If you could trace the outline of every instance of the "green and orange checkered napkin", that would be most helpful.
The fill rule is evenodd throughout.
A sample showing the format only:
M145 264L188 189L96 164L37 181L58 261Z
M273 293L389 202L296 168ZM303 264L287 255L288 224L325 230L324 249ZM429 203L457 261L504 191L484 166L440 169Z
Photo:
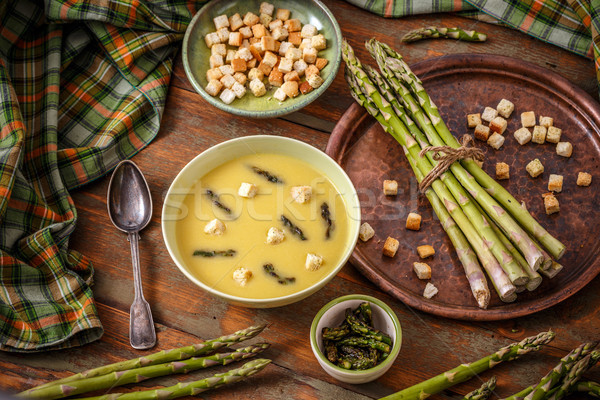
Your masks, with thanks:
M539 39L559 46L582 56L595 59L597 78L600 83L600 37L598 33L600 29L600 2L592 0L442 0L346 0L351 3L385 17L400 17L408 15L443 12L456 12L460 15L483 20L487 22L493 21L502 23L531 35Z
M191 17L201 4L196 1L91 0L83 1L49 0L6 0L0 2L0 350L26 352L77 346L98 339L103 333L90 287L93 274L92 265L84 256L68 248L68 240L75 227L77 212L69 191L103 175L123 159L130 157L149 143L158 131L172 69L173 58Z

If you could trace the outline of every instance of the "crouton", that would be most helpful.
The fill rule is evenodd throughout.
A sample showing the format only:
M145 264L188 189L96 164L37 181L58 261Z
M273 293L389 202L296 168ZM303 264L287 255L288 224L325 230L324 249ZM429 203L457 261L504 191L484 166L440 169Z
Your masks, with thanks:
M207 81L216 80L214 79L218 80L222 78L223 74L219 68L215 68L211 69L208 69L206 75Z
M509 173L510 167L509 165L503 162L501 162L496 164L496 179L501 180L505 179L509 179L510 175Z
M556 148L556 153L561 156L564 157L571 157L573 149L572 143L568 142L558 142Z
M251 29L252 27L253 36L257 38L261 38L268 35L268 32L265 26L259 23L258 24L252 25Z
M247 26L244 26L240 28L238 32L239 33L241 34L243 39L249 39L253 37L253 33L251 27Z
M314 48L304 48L302 51L302 56L304 61L308 64L312 64L316 62L317 56L318 51Z
M296 60L293 65L294 71L298 73L298 76L302 76L304 75L306 70L308 67L307 63L303 60Z
M301 31L302 28L302 24L299 19L289 19L284 22L284 27L290 32L296 32Z
M306 94L312 91L313 89L311 85L306 81L304 81L300 83L299 89L302 94Z
M369 223L365 222L360 226L359 231L359 238L364 242L368 241L369 240L373 237L375 233L373 229L370 225Z
M531 127L535 126L536 122L535 113L532 111L527 111L529 112L525 112L521 113L521 122L523 127Z
M226 225L221 221L218 219L213 219L205 226L204 231L207 234L219 236L224 234L226 229Z
M223 57L226 56L227 52L227 49L225 44L221 43L217 44L214 44L211 48L211 55L219 55Z
M424 259L434 255L436 253L435 252L434 248L430 245L423 245L417 247L417 252L420 258Z
M278 9L277 9L275 17L280 20L285 21L286 21L289 19L290 15L290 10L286 9L280 9L282 8Z
M234 271L232 275L234 281L236 281L241 287L246 286L248 282L252 276L252 272L246 268L244 267L240 267L235 270Z
M263 63L271 67L271 68L275 66L278 60L277 55L269 51L266 51L263 57L262 63ZM265 75L267 75L266 72Z
M285 28L281 27L273 29L272 31L272 35L275 40L282 41L288 38L289 35L289 31Z
M222 83L218 80L214 79L210 81L209 82L206 87L205 91L211 95L211 96L216 97L219 93L223 87Z
M251 81L257 79L261 82L264 78L264 73L258 69L256 68L252 68L248 73L248 79Z
M268 232L267 234L267 238L266 242L273 245L281 243L285 238L285 234L284 231L279 229L275 227L271 227Z
M285 42L281 42L279 49L279 51L278 51L280 56L284 57L286 53L289 48L294 46L293 44L288 41L283 41Z
M260 62L257 68L259 71L263 73L263 75L268 75L270 74L272 70L272 66L265 64L264 60Z
M266 51L275 52L279 45L279 44L273 37L269 36L263 36L261 39L261 47L263 51Z
M563 177L562 175L550 174L548 184L548 190L553 192L557 192L557 193L562 191L563 181Z
M279 63L278 68L281 72L286 73L291 72L293 69L293 60L288 58L282 58Z
M532 136L532 140L531 140L533 143L542 144L545 142L546 137L546 133L547 131L545 127L539 125L535 125L537 126L534 126Z
M322 50L326 49L326 39L323 34L318 34L316 35L311 37L311 47L312 47L318 50Z
M222 28L218 30L217 29L217 34L219 37L220 44L221 43L227 43L229 38L230 33L231 33L228 28Z
M226 88L231 89L236 82L237 82L233 76L228 74L225 74L220 80L220 81Z
M438 290L436 286L429 282L428 282L424 290L423 295L426 299L430 299L438 293Z
M498 133L494 132L488 139L487 142L490 146L497 150L503 145L505 141L505 137Z
M397 181L393 180L384 180L383 183L383 191L384 195L397 195L398 189L398 185Z
M559 203L556 197L552 194L544 196L543 201L544 199L544 205L547 216L548 215L559 212L560 208Z
M490 135L490 129L489 127L482 124L480 124L475 127L474 133L474 137L479 140L483 141L487 141Z
M579 172L578 174L577 181L577 185L580 186L590 186L590 185L592 181L592 175L588 173L584 172Z
M229 88L225 88L221 93L219 97L225 104L229 104L233 102L233 101L236 97L235 93L230 89Z
M412 213L409 213L406 222L406 228L410 230L414 230L416 231L420 230L421 222L422 218L419 214L410 212Z
M304 72L308 80L311 76L317 75L317 77L320 73L319 69L314 65L310 64L312 65L308 65Z
M517 141L520 145L524 145L530 141L531 141L532 135L529 129L524 127L520 127L517 131L514 132L514 136Z
M218 30L224 27L229 27L230 25L227 15L221 15L214 18L213 19L213 20L216 30Z
M311 38L316 35L318 34L318 29L313 25L309 24L305 24L301 29L301 37L304 38Z
M284 77L284 82L291 81L295 81L299 82L300 80L300 78L297 72L296 71L292 71L290 72L285 74Z
M413 265L413 269L418 278L422 280L431 279L431 268L428 264L419 262L414 262Z
M539 125L543 126L547 129L552 126L553 126L553 118L545 116L540 116L539 119Z
M469 128L474 128L478 125L482 124L481 115L480 113L475 113L477 114L468 114L467 117L467 124Z
M258 24L260 20L259 18L260 17L255 14L251 12L247 12L243 18L244 25L251 26Z
M269 83L273 86L281 87L284 81L283 80L283 72L282 72L277 68L273 68L268 78Z
M251 183L243 182L240 186L238 190L238 195L245 198L251 198L255 197L258 191L258 187Z
M293 98L297 96L299 93L298 86L299 88L298 82L296 81L291 80L291 81L284 82L281 87L282 89L286 94L289 98Z
M491 121L489 126L491 131L496 132L500 134L503 134L506 129L507 125L507 121L502 117L501 116L497 116Z
M312 194L312 190L311 186L295 186L291 188L291 196L294 201L298 203L307 203L311 198Z
M499 115L496 109L489 107L485 107L484 111L481 114L481 118L483 121L490 122Z
M224 63L223 57L222 55L214 54L209 57L209 62L211 70L212 69L217 68L225 64Z
M229 39L228 41L229 45L239 47L242 43L243 37L241 33L239 32L230 32L229 35Z
M253 79L250 83L249 87L255 97L260 97L266 94L266 88L264 84L261 79Z
M544 167L540 160L536 158L536 159L532 160L526 167L527 172L531 175L530 176L534 178L538 176L544 172Z
M315 62L315 66L320 70L321 70L328 64L328 60L324 58L317 58Z
M234 50L230 50L232 49L228 50L227 49L227 53L225 61L228 64L229 64L233 61L232 60L236 58L237 52ZM226 67L231 68L231 66L229 65L226 65Z
M231 63L231 65L234 71L234 73L237 72L245 72L247 69L246 61L242 59L233 59Z
M269 29L269 30L273 31L278 28L283 28L283 21L279 20L280 19L275 19L270 22L268 27Z
M237 98L241 98L246 94L246 90L245 86L236 81L232 87L231 88Z
M383 248L383 255L389 257L394 257L399 247L399 241L391 237L388 237L385 242Z
M241 17L239 13L237 13L229 17L229 27L232 31L236 31L244 25Z
M561 137L562 131L561 129L553 126L551 126L547 128L546 141L552 143L557 143L559 142Z
M295 46L299 46L302 42L301 33L299 32L290 32L287 40Z
M296 61L302 58L302 50L299 49L294 47L289 47L285 54L285 58L291 59L294 61Z
M266 14L272 16L274 11L274 5L270 3L266 2L263 2L260 4L259 11L262 14Z
M316 254L310 253L308 253L306 258L305 267L307 270L312 271L316 271L322 266L323 262L323 258L320 256Z
M261 13L259 16L259 23L266 27L271 23L273 19L271 15Z
M207 46L207 47L211 48L213 45L221 43L221 41L219 35L218 36L217 32L212 32L205 35L205 42Z
M315 89L320 87L324 82L323 78L322 78L318 75L314 75L310 76L307 76L307 80L310 85Z
M508 100L506 99L502 99L497 106L496 109L498 112L498 114L504 118L509 118L512 113L514 110L514 104Z

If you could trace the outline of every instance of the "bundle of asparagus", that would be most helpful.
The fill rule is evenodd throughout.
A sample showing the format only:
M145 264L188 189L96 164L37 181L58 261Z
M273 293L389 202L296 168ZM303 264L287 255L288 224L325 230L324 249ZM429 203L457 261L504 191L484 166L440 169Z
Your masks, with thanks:
M266 325L249 327L231 334L197 344L166 351L159 352L142 357L99 367L20 392L17 397L32 399L57 399L102 389L107 389L131 383L137 383L151 378L173 374L189 372L218 365L225 365L240 360L256 356L271 345L264 343L256 344L228 352L209 354L237 343L253 338L263 331ZM117 393L91 398L94 399L136 399L174 398L192 395L230 383L236 382L261 370L271 362L266 359L258 359L247 363L236 369L194 382L182 383L167 388L128 393Z
M347 42L343 42L342 53L346 66L346 78L355 100L369 112L401 145L419 183L430 181L424 188L424 192L455 248L479 307L485 308L489 305L490 293L481 268L485 270L500 299L505 302L515 301L519 291L536 289L543 280L538 270L548 277L554 277L562 267L551 258L559 259L565 253L565 246L546 231L511 194L484 172L474 160L457 157L451 161L440 159L437 152L478 154L461 145L450 132L419 80L396 51L372 38L365 45L378 64L380 71L361 63ZM438 172L436 180L428 175L433 170L439 170L441 161L450 165Z

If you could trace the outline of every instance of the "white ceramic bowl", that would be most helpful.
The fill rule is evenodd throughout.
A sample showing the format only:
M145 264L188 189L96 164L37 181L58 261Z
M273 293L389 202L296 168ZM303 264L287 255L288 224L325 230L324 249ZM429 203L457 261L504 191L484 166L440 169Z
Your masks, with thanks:
M268 308L281 306L293 303L303 299L317 291L333 278L345 264L353 251L358 237L361 214L357 193L350 179L341 167L325 153L314 147L298 140L276 136L259 135L238 138L224 142L205 151L188 163L175 178L166 195L161 217L163 237L170 256L184 275L197 285L212 294L228 301L233 304L256 308ZM337 264L332 267L330 272L319 281L305 289L289 295L271 298L255 299L236 296L224 293L206 284L191 274L181 254L176 238L175 229L177 222L182 216L182 202L198 179L216 167L233 159L253 153L274 153L286 155L303 160L327 176L344 199L348 216L348 233L345 245L345 251Z
M325 305L317 314L313 320L310 333L310 343L314 354L322 368L331 376L343 382L354 384L366 383L377 379L390 369L399 354L402 340L402 332L399 320L391 308L381 301L373 297L359 294L354 294L337 298ZM392 338L393 344L392 349L388 357L375 367L365 370L349 370L336 366L327 359L324 353L324 347L321 332L324 327L338 327L345 318L345 309L350 308L354 309L360 304L366 301L370 303L372 310L372 316L374 328L387 334Z

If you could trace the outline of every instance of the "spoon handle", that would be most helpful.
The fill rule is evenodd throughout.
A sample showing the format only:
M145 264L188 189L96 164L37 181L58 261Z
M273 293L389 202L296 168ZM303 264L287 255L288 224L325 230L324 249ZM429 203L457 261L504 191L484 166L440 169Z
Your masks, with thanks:
M139 246L138 241L139 237L138 232L128 232L128 238L131 246L135 295L133 303L130 309L130 322L129 333L131 346L136 349L148 349L154 346L156 342L156 335L150 306L144 298L142 287L139 257Z

